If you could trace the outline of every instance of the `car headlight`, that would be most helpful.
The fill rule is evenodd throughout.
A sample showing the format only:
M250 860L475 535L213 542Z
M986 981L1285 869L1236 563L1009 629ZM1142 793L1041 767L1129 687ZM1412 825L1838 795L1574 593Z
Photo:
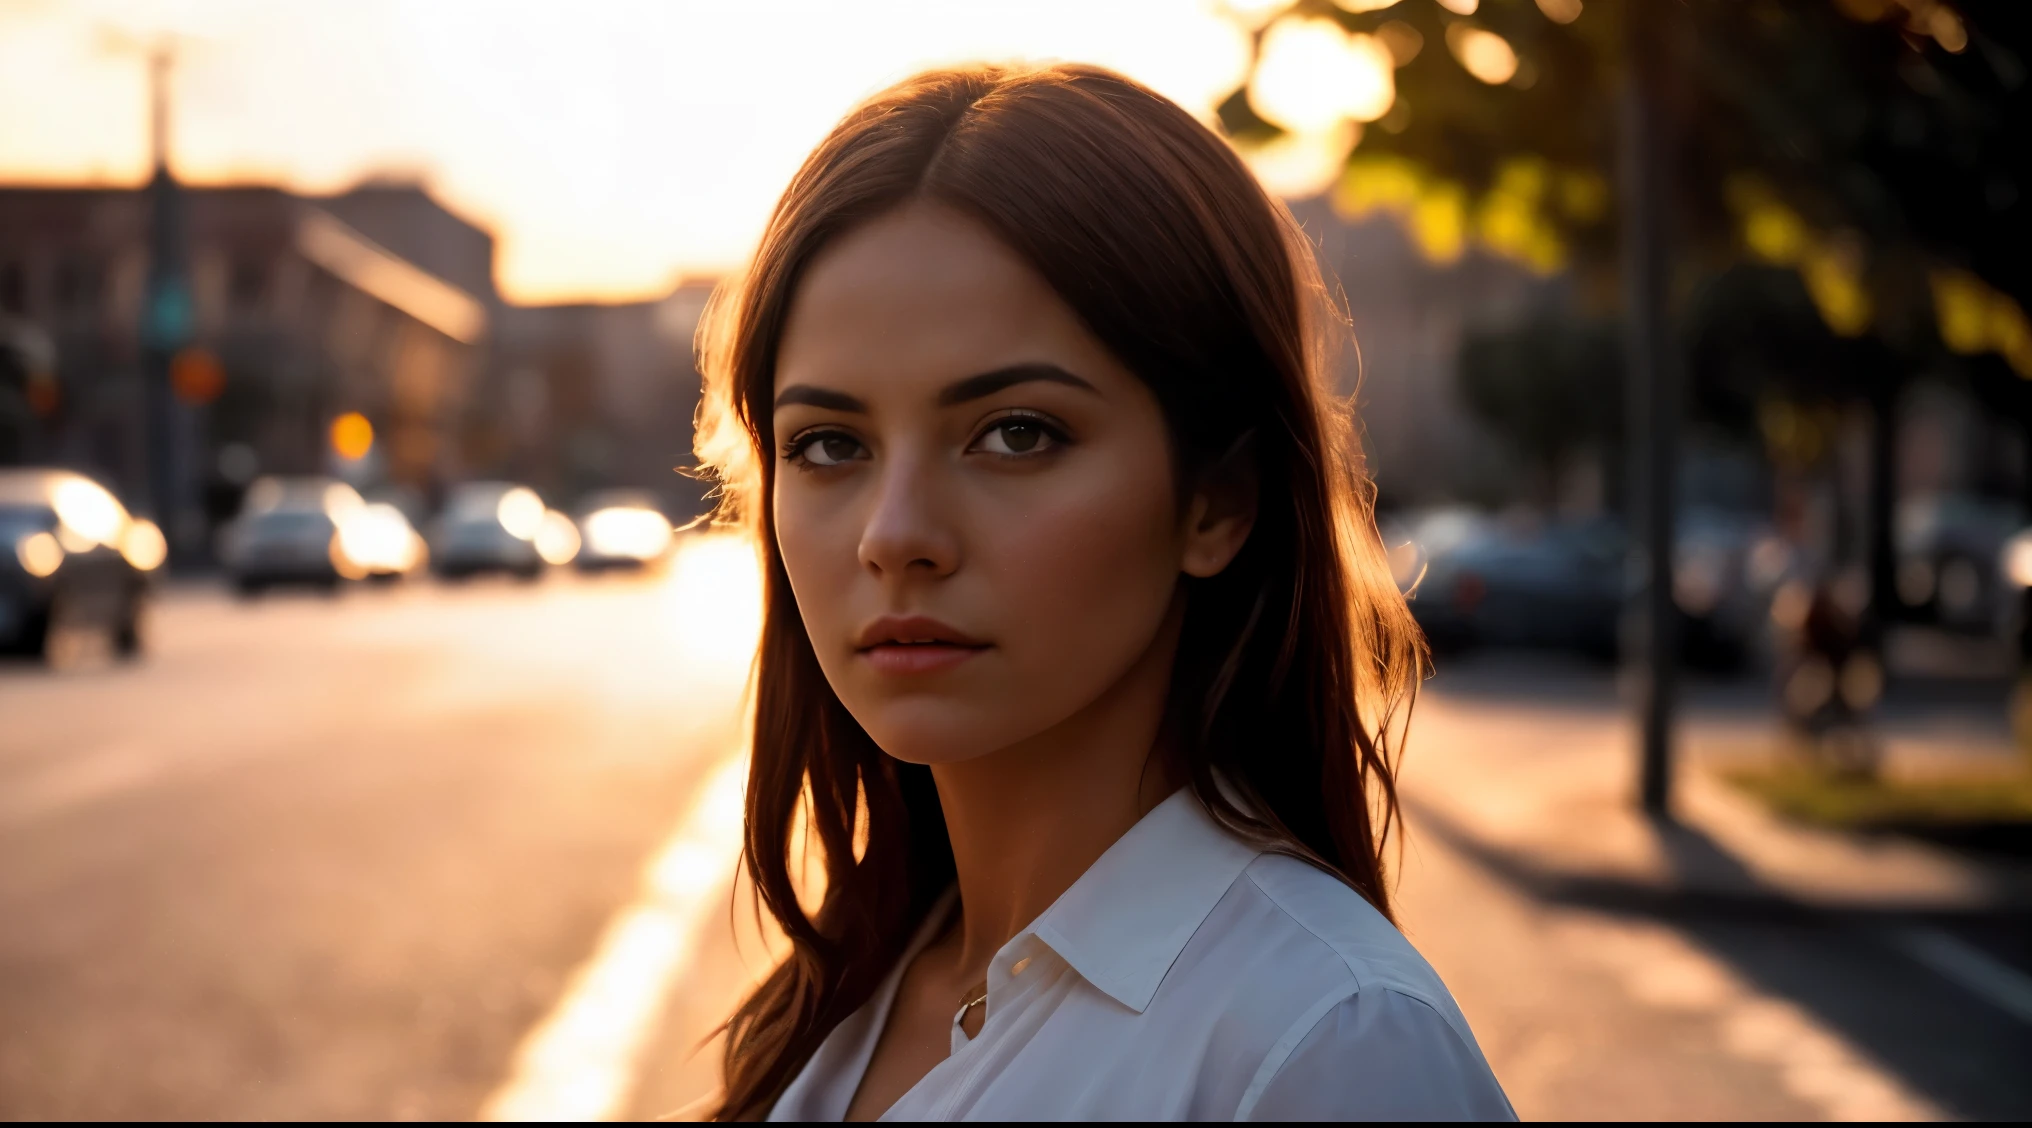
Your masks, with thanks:
M122 555L131 566L142 572L152 571L161 566L167 555L166 541L158 526L152 521L145 519L134 519L122 534L119 548Z
M22 568L31 576L42 578L54 574L63 563L66 553L56 537L48 531L36 531L15 542L14 549L17 560Z
M670 548L675 536L670 522L662 513L645 508L612 507L596 511L586 518L583 528L585 545L600 556L648 560L659 556Z
M2006 542L2000 562L2000 572L2012 583L2021 587L2032 588L2032 528L2018 533Z

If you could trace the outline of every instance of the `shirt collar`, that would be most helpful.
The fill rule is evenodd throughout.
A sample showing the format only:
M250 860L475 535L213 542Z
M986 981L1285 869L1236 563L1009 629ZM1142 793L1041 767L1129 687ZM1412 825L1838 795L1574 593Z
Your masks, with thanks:
M1149 812L1118 840L1028 929L1092 985L1134 1011L1142 1013L1182 949L1245 867L1262 852L1216 824L1190 789L1180 789Z

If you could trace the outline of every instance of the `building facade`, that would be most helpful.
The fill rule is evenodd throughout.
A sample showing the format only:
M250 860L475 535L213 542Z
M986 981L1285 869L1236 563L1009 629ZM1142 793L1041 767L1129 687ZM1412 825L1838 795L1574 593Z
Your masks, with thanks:
M493 238L412 188L370 186L344 196L310 199L265 186L185 189L192 313L189 345L173 364L180 497L217 498L256 473L345 472L357 478L430 491L460 474L458 434L500 304L491 284ZM131 498L145 493L144 360L141 333L150 241L150 204L143 189L0 188L0 461L74 466L94 472ZM356 411L372 422L376 440L368 456L337 467L326 434L335 417ZM170 520L187 524L203 515L179 512Z

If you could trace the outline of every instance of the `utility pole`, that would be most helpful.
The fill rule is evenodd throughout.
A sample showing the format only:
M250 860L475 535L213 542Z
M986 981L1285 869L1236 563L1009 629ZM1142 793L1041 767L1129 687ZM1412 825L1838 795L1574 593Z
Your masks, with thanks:
M150 256L140 330L142 349L148 484L146 503L167 535L173 561L188 554L186 467L170 373L175 355L191 338L195 313L188 274L188 231L184 192L169 168L170 76L175 60L173 48L164 40L149 50L152 174L147 190L150 209Z
M1661 96L1668 50L1659 20L1669 16L1668 5L1625 4L1626 67L1619 126L1620 231L1625 314L1628 505L1643 579L1635 607L1641 650L1636 657L1640 748L1639 800L1647 814L1669 815L1677 651L1674 585L1675 478L1680 405L1677 354L1669 324L1666 193L1671 180L1663 168L1669 150Z

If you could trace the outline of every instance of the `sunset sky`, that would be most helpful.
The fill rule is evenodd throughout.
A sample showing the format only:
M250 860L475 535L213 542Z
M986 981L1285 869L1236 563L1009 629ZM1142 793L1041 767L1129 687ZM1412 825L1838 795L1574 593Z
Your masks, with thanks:
M717 271L744 258L779 190L823 131L859 98L927 64L978 59L1079 59L1119 68L1205 115L1244 73L1248 42L1214 0L588 0L542 4L465 0L0 0L0 182L138 183L147 173L145 42L167 32L180 37L171 156L176 170L191 182L275 182L306 191L339 190L371 174L419 177L448 205L497 232L499 285L512 300L627 299L659 295L683 275Z

